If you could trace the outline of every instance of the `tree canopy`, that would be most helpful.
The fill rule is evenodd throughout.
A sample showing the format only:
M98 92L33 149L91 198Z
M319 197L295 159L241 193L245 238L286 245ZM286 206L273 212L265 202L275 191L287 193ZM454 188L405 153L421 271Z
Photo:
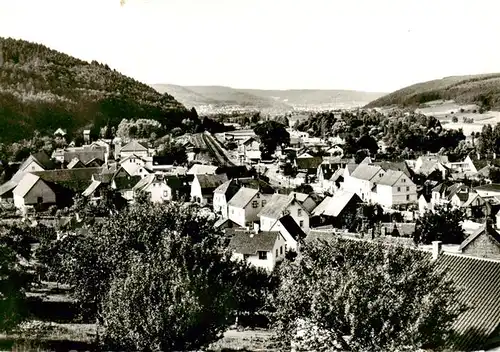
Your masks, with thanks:
M290 141L290 135L286 130L286 126L278 122L273 120L269 120L255 126L254 131L260 139L261 143L261 151L263 155L262 158L266 159L270 158L275 151L278 146L285 146L289 145Z
M437 206L434 211L428 210L417 221L414 236L414 241L418 244L430 244L434 241L439 240L446 244L460 244L466 237L461 224L464 218L464 214L462 210L453 207L449 204L444 206Z
M443 346L451 332L451 325L462 309L455 309L456 290L452 283L446 280L443 273L436 270L427 253L410 249L367 242L335 238L328 242L320 240L305 244L296 260L282 263L279 274L280 280L275 298L276 326L284 348L289 349L292 343L298 350L343 351L413 351L420 348L437 349Z

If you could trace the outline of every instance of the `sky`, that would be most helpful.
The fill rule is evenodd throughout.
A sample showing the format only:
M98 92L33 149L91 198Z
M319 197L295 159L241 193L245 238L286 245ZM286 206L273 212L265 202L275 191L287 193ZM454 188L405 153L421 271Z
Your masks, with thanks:
M238 88L281 89L346 89L381 92L389 92L411 84L452 75L500 72L500 1L494 0L207 0L127 0L122 7L119 0L0 0L0 36L17 38L40 43L84 60L96 60L144 83L166 83L184 85L223 85Z

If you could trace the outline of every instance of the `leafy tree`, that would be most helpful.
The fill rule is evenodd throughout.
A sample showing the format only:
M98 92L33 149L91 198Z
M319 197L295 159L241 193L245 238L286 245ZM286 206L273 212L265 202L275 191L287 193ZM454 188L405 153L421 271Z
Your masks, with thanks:
M412 351L420 349L437 349L443 346L451 332L451 325L463 307L457 311L455 299L457 292L452 282L446 280L444 273L437 270L426 253L396 246L386 246L375 243L334 238L330 241L318 241L305 244L301 249L301 255L294 261L285 261L280 268L280 280L274 302L276 310L275 323L282 347L289 349L292 343L298 350L337 351Z
M103 340L108 348L126 350L190 350L199 348L219 338L221 333L230 325L230 313L240 307L238 301L245 292L257 292L245 286L248 281L244 273L245 267L230 260L230 254L226 249L227 243L223 233L213 228L214 219L201 214L198 206L176 203L154 204L147 202L141 202L109 217L106 222L92 224L87 233L70 234L58 241L58 259L51 269L62 282L70 284L74 287L74 297L105 327Z
M415 243L420 244L430 244L434 241L438 240L448 244L460 244L465 238L465 234L461 224L464 218L464 214L462 210L454 208L450 204L443 206L437 206L434 211L428 210L417 221L414 236Z
M157 156L165 158L165 163L170 164L183 165L187 163L188 159L187 155L186 150L181 144L173 142L174 141L170 140L158 147Z
M301 193L310 194L314 192L314 191L311 185L307 184L303 184L298 186L295 188L295 191Z
M270 120L257 125L253 130L260 139L261 143L261 151L263 155L263 159L268 159L275 151L278 146L285 146L289 145L290 141L290 135L286 130L286 126L277 122L273 120Z
M489 178L492 182L493 183L500 183L500 168L496 167L491 167L489 173Z

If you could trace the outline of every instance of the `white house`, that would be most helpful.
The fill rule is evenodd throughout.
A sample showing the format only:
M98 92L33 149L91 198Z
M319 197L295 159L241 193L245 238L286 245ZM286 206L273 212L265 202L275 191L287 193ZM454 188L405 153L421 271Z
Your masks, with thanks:
M132 176L140 176L143 178L151 174L152 172L152 157L146 157L138 155L132 154L120 160L120 166L127 171L128 174Z
M259 216L258 215L262 208L266 206L267 202L271 199L271 195L262 193L260 190L246 187L241 187L228 203L228 218L241 226L245 226L259 220Z
M198 164L194 164L187 172L187 174L193 175L206 174L216 174L216 172L218 168L217 166L209 165Z
M316 209L317 204L316 202L311 195L303 193L297 192L292 192L291 191L290 196L295 197L295 198L298 202L302 204L302 206L310 213L315 207Z
M309 229L309 213L305 207L297 199L295 194L286 195L278 194L273 194L271 198L264 208L260 211L258 215L260 219L260 226L263 231L270 231L279 219L286 215L290 215L303 231L307 232Z
M469 155L462 161L460 162L450 162L444 165L454 171L468 173L474 174L478 172L478 171Z
M240 160L248 162L257 161L261 159L260 144L256 137L250 137L245 140L241 142L241 143L238 147L238 152Z
M500 196L500 184L486 184L488 185L484 185L476 187L473 189L482 197L496 197Z
M205 205L211 203L213 199L215 189L224 183L228 181L226 174L220 174L216 175L210 174L202 174L198 175L194 175L193 181L191 185L191 192L190 194L191 200L199 203Z
M123 159L129 156L134 155L143 157L147 157L151 154L148 148L143 145L137 141L136 140L132 140L131 142L120 148L119 153L120 159Z
M342 186L343 190L359 194L358 195L365 202L375 201L376 195L376 190L375 186L382 178L385 172L380 166L376 166L363 163L358 165L354 171L348 176L344 176L344 182Z
M221 214L223 219L228 219L228 201L236 194L240 187L234 179L230 180L225 182L218 187L214 190L213 203L213 209L215 213Z
M391 207L395 205L402 205L406 204L417 203L417 195L416 186L410 178L401 171L387 170L377 183L376 187L377 194L376 199L379 204L386 207Z
M269 231L277 231L282 235L285 240L285 247L286 251L291 250L298 252L299 241L305 239L306 235L304 231L299 227L294 219L289 215L285 215L278 220Z
M278 232L262 232L256 233L252 231L236 231L230 241L229 248L233 250L232 260L242 260L258 268L262 268L270 272L274 269L277 261L282 259L285 257L286 249L286 242L283 236Z

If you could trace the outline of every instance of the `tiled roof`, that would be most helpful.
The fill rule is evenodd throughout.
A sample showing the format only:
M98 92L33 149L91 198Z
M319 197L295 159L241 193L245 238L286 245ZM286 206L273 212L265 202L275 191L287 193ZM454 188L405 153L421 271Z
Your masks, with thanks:
M141 177L139 176L126 176L122 177L115 177L113 180L117 190L122 190L120 191L128 190L132 189L139 181L140 183Z
M229 243L229 247L237 253L253 255L260 251L264 251L268 252L273 250L275 244L278 236L282 236L277 232L262 232L255 234L254 232L236 231L235 232Z
M101 169L100 167L96 168L86 168L64 169L48 170L46 171L32 172L33 174L38 176L45 181L55 183L65 188L78 192L82 192L91 184L92 180L92 175L100 173Z
M14 180L10 180L0 186L0 196L2 196L6 194L11 191L17 186L18 182L12 181Z
M148 186L154 182L155 176L154 174L149 174L151 175L148 175L143 178L133 186L133 190L137 191L141 191L145 189Z
M226 174L220 174L216 175L208 174L202 174L198 175L195 175L199 182L203 193L206 192L213 193L214 190L228 180Z
M321 215L337 217L343 210L348 203L354 198L359 198L356 194L351 192L345 191L339 191L331 197L326 197L312 212L312 216L319 216Z
M258 216L261 217L261 216L268 217L274 219L280 219L283 215L283 211L293 202L293 198L289 195L273 194L271 198L267 203L263 209L259 212Z
M237 184L250 188L258 189L262 192L260 193L269 194L273 194L275 193L275 189L268 183L261 179L257 179L251 178L253 179L241 179L237 180Z
M411 171L405 161L399 162L380 161L382 162L375 162L374 164L379 166L386 171L388 170L401 171L408 177L411 177L412 175Z
M229 200L228 205L229 206L233 206L237 208L244 208L259 192L259 190L251 188L245 187L241 187L237 193Z
M436 262L437 268L446 270L447 277L453 280L454 284L461 290L455 300L465 304L470 308L458 317L452 326L456 334L449 343L455 350L481 350L488 339L500 327L500 261L483 259L457 254L443 253Z
M381 168L382 167L365 164L359 164L356 168L352 173L351 176L354 178L370 181L383 169Z
M41 178L37 176L30 173L26 173L22 179L13 191L14 195L21 196L19 197L24 197L40 179Z
M322 162L323 161L321 157L313 157L311 158L297 158L296 160L297 168L302 170L307 169L317 169L318 167Z
M297 241L303 239L305 239L306 235L304 232L296 222L290 215L287 215L282 217L278 220L281 224L293 238Z
M85 167L85 165L76 157L74 158L73 158L67 166L68 169L72 169L76 167Z
M395 171L390 169L386 171L386 172L377 182L378 185L382 185L393 186L401 177L405 175L402 171Z
M500 183L491 183L493 184L489 184L475 187L474 189L476 190L489 191L494 191L499 192L500 190Z
M135 140L133 140L127 144L120 149L120 152L127 152L144 151L148 151L148 148L143 145L137 141Z
M102 183L103 182L97 181L92 181L92 182L82 194L85 197L87 197L91 195Z
M495 229L489 228L485 225L483 226L482 226L472 234L465 239L460 245L459 250L462 251L466 248L476 239L481 235L485 233L489 237L493 240L493 242L500 246L500 235Z
M329 180L333 182L337 182L342 176L342 179L345 171L345 169L344 168L340 168L335 171Z
M291 192L290 195L291 197L295 197L296 200L302 203L307 200L310 196L310 195L304 193L296 192Z

